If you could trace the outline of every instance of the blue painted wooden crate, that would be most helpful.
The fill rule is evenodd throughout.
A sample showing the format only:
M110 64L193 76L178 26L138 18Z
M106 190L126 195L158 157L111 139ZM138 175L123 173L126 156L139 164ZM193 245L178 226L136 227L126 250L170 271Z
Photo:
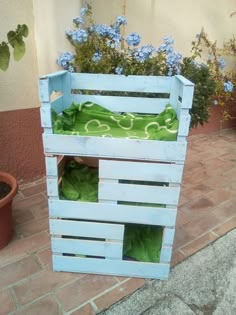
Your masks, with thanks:
M47 184L49 203L50 229L53 255L53 268L57 271L65 271L94 273L163 279L168 278L175 229L175 225L179 195L187 144L186 138L188 134L190 119L189 110L192 106L193 84L181 76L166 77L138 76L126 76L95 74L80 74L61 71L41 78L39 82L40 99L42 103L41 110L41 119L44 130L43 141L46 160ZM170 103L176 110L179 121L179 127L177 141L157 141L70 135L57 135L52 133L51 108L58 113L70 106L73 101L78 102L93 101L113 111L122 112L132 112L157 114L163 111L166 104ZM59 187L65 161L65 156L95 157L99 159L99 203L59 200ZM152 263L122 260L122 255L125 224L131 223L162 226L164 231L161 250L160 263ZM74 89L97 91L110 91L142 92L142 97L146 93L161 93L165 98L134 97L73 94ZM158 186L148 185L147 182L166 182L167 186ZM155 204L164 204L165 208L144 206L147 202ZM142 205L119 204L118 201L141 203ZM51 96L54 91L60 92L60 96L53 100ZM87 256L70 256L74 254ZM63 238L64 234L71 238ZM119 181L126 180L126 184ZM132 181L139 181L138 185ZM141 181L146 181L144 186Z

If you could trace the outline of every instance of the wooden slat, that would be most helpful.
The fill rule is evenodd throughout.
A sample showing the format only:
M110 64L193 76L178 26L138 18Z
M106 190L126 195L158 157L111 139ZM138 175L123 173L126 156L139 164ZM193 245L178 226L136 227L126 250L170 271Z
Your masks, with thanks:
M47 187L47 195L50 197L59 197L58 183L58 179L57 178L53 178L47 177L46 181Z
M190 123L191 119L191 117L188 109L182 109L179 121L178 136L188 136Z
M172 254L172 247L170 246L162 246L160 258L160 262L163 263L170 263Z
M156 160L168 162L169 161L185 161L187 142L139 140L115 138L108 138L83 136L43 134L44 149L46 153L56 155L69 155L105 157L137 159L146 160Z
M152 278L157 279L167 279L169 274L170 266L169 264L153 263L148 263L128 261L118 260L114 260L90 258L71 257L65 256L61 256L53 255L53 271L64 271L73 272L90 273L101 274L122 276L133 277Z
M57 162L58 160L56 156L52 156L50 157L46 156L45 158L46 170L46 175L48 176L57 177L58 175L58 171Z
M50 234L60 235L77 236L81 237L96 238L107 238L117 240L123 240L124 229L124 225L118 224L99 223L91 222L85 222L66 220L54 219L50 219L49 223L50 223Z
M51 111L51 104L49 103L42 103L41 107L40 108L41 124L42 127L45 128L52 128Z
M114 179L135 180L154 181L180 183L182 178L183 169L183 165L156 163L134 162L119 161L99 160L99 178Z
M140 92L153 93L169 93L171 84L172 77L156 76L140 76L128 75L130 76L107 74L98 74L76 73L71 73L71 89L97 90L118 91Z
M110 200L124 201L135 202L140 202L166 204L177 205L179 199L180 187L170 187L150 186L144 185L122 184L108 184L100 182L99 185L99 199Z
M133 112L138 113L157 114L161 113L165 108L166 105L170 102L168 98L163 99L159 98L155 98L133 97L111 96L107 96L91 95L72 94L72 101L76 103L81 103L89 101L96 103L104 107L109 110L116 112Z
M111 204L103 204L87 202L83 202L63 200L57 200L49 199L49 214L51 218L61 217L62 218L88 220L104 221L111 222L132 223L152 225L169 226L173 226L175 225L177 209L148 207L140 206L121 205Z
M69 239L52 237L51 241L52 251L55 253L79 254L84 255L97 256L114 258L118 259L122 259L123 246L122 242L115 242L99 241L89 240Z
M174 228L169 228L165 227L164 230L163 241L163 245L172 245L174 240L175 228L173 227Z

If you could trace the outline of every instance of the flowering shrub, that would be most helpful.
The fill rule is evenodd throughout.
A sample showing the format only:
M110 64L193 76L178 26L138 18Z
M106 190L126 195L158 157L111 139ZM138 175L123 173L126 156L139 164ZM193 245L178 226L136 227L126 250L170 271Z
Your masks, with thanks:
M171 76L177 74L181 74L194 83L195 87L193 106L191 110L191 127L195 127L199 124L203 124L208 121L209 115L208 109L212 104L212 100L218 88L216 77L213 67L210 63L204 64L196 61L201 54L200 46L202 40L199 36L198 41L193 42L193 53L191 57L182 58L182 54L174 50L174 40L167 36L163 38L163 42L157 47L151 45L141 45L141 37L138 33L134 32L125 37L122 36L122 29L127 23L125 16L118 16L112 25L101 24L97 24L93 22L91 5L81 8L80 16L74 17L73 22L76 29L66 31L66 36L74 48L75 53L65 52L60 55L57 62L61 67L72 72L99 73L111 73L119 75L166 75ZM224 80L223 89L229 92L232 88L230 80ZM219 68L223 68L225 64L223 59L218 59L218 64Z
M232 55L236 56L236 50L234 50L234 39L230 39L229 41L225 43L224 48L219 49L216 45L216 42L211 42L208 37L203 29L197 37L196 41L193 42L193 52L194 58L198 57L205 58L205 63L208 67L210 71L211 76L215 83L215 91L212 100L213 105L220 106L223 112L223 119L233 118L230 113L231 109L230 108L235 100L234 91L234 87L236 83L236 74L232 71L226 71L227 64L223 56Z

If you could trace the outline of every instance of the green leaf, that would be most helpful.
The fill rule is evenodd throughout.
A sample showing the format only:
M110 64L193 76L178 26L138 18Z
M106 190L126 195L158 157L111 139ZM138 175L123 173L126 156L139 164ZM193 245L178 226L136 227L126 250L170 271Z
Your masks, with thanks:
M18 38L15 43L14 47L13 54L15 60L18 61L24 56L26 48L25 50L25 44L23 40L19 38Z
M14 48L15 43L16 39L16 32L11 30L11 32L10 30L7 34L8 41L13 48Z
M0 45L0 69L4 71L6 71L9 65L10 57L10 51L8 45L4 42L3 41Z
M29 30L26 24L22 24L24 25L21 25L21 32L24 37L27 37L29 33Z

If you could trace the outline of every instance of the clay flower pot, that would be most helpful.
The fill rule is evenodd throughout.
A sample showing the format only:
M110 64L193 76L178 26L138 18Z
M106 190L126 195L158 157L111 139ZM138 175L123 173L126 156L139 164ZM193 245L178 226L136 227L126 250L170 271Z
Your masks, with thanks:
M16 179L11 175L8 173L0 171L0 182L3 182L9 185L10 185L11 189L9 193L4 197L0 200L0 249L7 245L10 241L12 237L13 228L12 225L12 201L17 192L18 186Z

